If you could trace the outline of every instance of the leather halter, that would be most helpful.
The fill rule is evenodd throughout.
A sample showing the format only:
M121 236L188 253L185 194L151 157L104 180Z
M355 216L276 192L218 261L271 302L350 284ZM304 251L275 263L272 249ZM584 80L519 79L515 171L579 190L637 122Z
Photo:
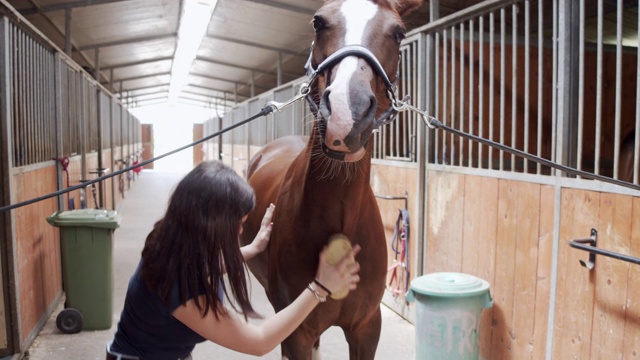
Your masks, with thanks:
M347 45L339 49L328 57L314 70L312 63L313 49L313 43L312 43L309 57L305 65L305 69L309 80L308 83L310 87L319 74L334 66L347 56L355 56L366 60L385 84L387 98L391 101L389 106L374 122L373 130L383 125L385 125L393 121L398 113L393 105L398 101L395 93L399 70L399 64L396 76L396 80L392 83L375 55L367 48L361 45ZM315 116L317 116L319 105L314 102L309 91L306 97L311 109Z

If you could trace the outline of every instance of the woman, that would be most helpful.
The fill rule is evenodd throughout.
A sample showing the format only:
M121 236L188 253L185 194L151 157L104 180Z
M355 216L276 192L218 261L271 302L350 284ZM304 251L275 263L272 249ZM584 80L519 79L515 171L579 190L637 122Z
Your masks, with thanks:
M107 348L107 359L189 359L195 344L208 340L231 349L253 355L264 355L281 343L328 294L348 289L354 290L358 281L359 263L348 265L347 256L338 265L330 266L325 262L326 250L321 253L316 276L292 304L259 325L247 323L247 317L258 317L250 303L246 282L245 261L264 250L268 244L272 226L273 204L266 210L259 233L251 244L241 248L238 243L243 223L254 206L253 189L235 171L219 162L204 162L195 168L180 181L173 193L164 217L156 223L146 240L139 265L130 281L121 318L113 341ZM356 246L349 255L356 255L360 248ZM223 276L226 272L229 285L227 289ZM228 299L226 307L223 303L224 296Z

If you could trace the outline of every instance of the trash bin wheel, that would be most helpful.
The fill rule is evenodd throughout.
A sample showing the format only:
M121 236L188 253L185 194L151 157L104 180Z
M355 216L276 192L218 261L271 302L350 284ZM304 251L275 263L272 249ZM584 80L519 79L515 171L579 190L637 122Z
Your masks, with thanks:
M56 324L59 330L67 334L74 334L80 332L83 326L83 316L81 312L72 308L68 308L61 311L58 315L56 319Z

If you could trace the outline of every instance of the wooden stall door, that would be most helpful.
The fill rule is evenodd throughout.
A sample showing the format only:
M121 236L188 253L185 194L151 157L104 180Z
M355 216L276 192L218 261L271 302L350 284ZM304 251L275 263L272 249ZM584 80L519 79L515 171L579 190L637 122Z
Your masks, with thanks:
M484 359L543 359L545 355L550 282L553 226L553 200L556 190L550 186L524 182L435 171L429 171L428 178L427 211L427 239L425 259L426 273L448 271L465 273L487 280L490 284L490 291L494 301L494 307L483 310L479 340L480 357Z
M637 222L640 215L640 198L622 195L574 189L563 189L562 198L558 260L558 275L553 345L553 358L608 359L636 359L640 353L640 304L637 283L639 272L636 265L604 256L597 256L595 268L590 271L579 264L579 260L585 260L589 257L586 252L568 247L568 241L589 238L592 227L597 230L597 247L619 253L636 256L640 253L640 227Z

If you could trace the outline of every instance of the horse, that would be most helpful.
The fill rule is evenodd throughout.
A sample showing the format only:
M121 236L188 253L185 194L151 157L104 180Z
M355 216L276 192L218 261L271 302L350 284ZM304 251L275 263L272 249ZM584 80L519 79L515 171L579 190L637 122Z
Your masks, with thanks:
M406 32L402 18L422 4L423 0L326 0L313 17L312 23L315 33L307 66L309 91L307 99L315 116L309 136L286 136L268 143L249 161L246 178L255 191L257 209L266 209L270 203L275 204L271 239L267 250L248 262L248 267L264 288L271 304L277 312L290 304L314 278L321 251L333 234L340 233L362 248L356 259L361 265L359 287L342 300L331 299L319 305L281 345L282 357L289 359L309 359L318 351L320 335L331 326L341 326L348 344L350 359L374 359L381 331L381 301L385 288L387 269L386 237L377 203L370 185L372 143L370 139L373 130L394 117L393 92L398 77L399 49ZM259 229L262 216L260 211L252 211L245 223L241 246L250 243Z

